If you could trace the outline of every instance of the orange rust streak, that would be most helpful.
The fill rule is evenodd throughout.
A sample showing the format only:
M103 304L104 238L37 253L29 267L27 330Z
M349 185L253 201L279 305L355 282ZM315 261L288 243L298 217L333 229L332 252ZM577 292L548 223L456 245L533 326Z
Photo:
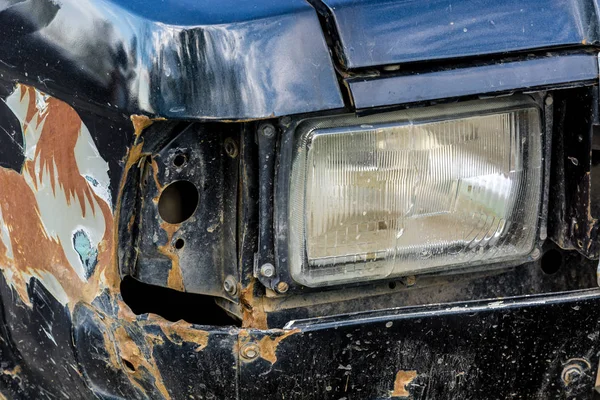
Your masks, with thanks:
M166 244L162 246L157 246L160 253L168 257L171 261L171 268L168 275L167 286L173 289L181 291L185 291L182 272L179 262L179 256L171 244L173 236L179 227L179 225L164 222L160 224L162 228L167 234L167 239Z
M160 193L163 189L163 186L162 186L158 177L159 168L157 163L156 160L152 159L151 162L151 163L153 174L154 181L157 188Z
M138 163L139 161L144 155L143 150L142 152L143 146L143 142L140 142L131 147L128 152L126 164L126 173L128 173L130 168L134 165ZM126 180L121 181L124 183L125 181Z
M417 375L417 371L411 370L407 371L401 370L396 374L396 376L394 384L394 388L392 394L393 397L408 397L411 395L406 388L407 385L415 379Z
M166 119L161 117L157 118L150 118L144 115L131 115L130 118L134 127L134 134L136 138L140 136L143 130L152 125L156 121L165 121Z
M276 352L278 346L281 341L288 337L301 331L298 329L287 331L287 332L280 336L273 338L266 336L261 339L258 344L260 351L260 357L268 361L273 364L277 361Z
M150 118L144 115L131 115L130 119L134 127L134 133L136 137L139 137L143 130L152 125L154 121Z
M167 280L167 287L180 291L185 291L185 288L183 280L182 272L179 263L178 257L174 256L175 257L171 257L172 262L172 266L169 272Z
M255 279L249 285L249 286L241 290L240 298L240 302L242 306L242 327L247 328L264 329L268 329L267 318L264 308L263 299L254 297L254 289Z
M167 389L162 380L160 372L152 356L146 359L137 345L129 335L123 326L118 326L114 331L115 343L117 344L121 358L128 361L135 367L135 371L131 372L131 374L135 380L141 376L139 375L144 371L139 368L141 367L145 368L155 380L154 385L165 399L172 399Z
M94 214L93 193L87 181L80 175L75 157L75 147L80 134L82 123L77 113L68 104L50 97L45 113L41 116L45 123L39 140L36 147L35 157L39 160L40 171L38 179L42 182L44 171L48 172L53 192L55 194L55 181L64 190L67 204L71 203L71 198L77 197L84 217L86 213L86 201Z
M29 304L26 283L21 273L28 275L37 270L49 272L59 281L68 295L76 295L81 292L81 281L75 271L70 267L60 243L47 236L41 221L35 196L21 175L12 170L0 168L0 207L4 221L9 231L13 256L12 261L2 267L8 267L19 273L13 275L18 293L23 300Z
M171 342L181 345L185 342L197 344L195 351L197 352L203 350L208 344L209 332L201 330L194 329L193 325L184 321L179 321L175 323L168 323L160 325L161 329Z

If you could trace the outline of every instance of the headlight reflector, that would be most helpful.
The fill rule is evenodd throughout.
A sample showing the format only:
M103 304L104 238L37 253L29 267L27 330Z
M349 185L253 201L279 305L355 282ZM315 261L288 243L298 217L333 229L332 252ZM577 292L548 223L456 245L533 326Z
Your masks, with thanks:
M360 118L344 117L306 121L298 127L291 173L289 207L289 261L291 275L297 282L310 287L386 278L438 270L460 265L486 264L522 258L533 250L537 236L542 185L542 136L539 107L527 98L499 100L430 107Z

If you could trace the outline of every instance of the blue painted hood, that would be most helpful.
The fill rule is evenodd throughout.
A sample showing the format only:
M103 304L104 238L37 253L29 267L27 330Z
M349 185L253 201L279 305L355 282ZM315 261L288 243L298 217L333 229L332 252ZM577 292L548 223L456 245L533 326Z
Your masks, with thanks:
M129 114L140 113L174 119L254 119L339 108L344 106L330 54L315 10L304 0L93 0L0 0L0 75L41 87L46 92L62 98L70 96Z
M499 54L509 52L547 48L588 45L598 42L598 16L596 0L370 0L323 0L332 15L340 40L340 57L345 66L351 69L381 65L482 55Z

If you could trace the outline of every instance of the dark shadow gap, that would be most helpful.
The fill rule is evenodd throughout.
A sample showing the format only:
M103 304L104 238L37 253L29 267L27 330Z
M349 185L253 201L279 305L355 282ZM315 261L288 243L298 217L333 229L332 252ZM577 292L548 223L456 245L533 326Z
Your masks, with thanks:
M143 283L127 275L122 281L120 287L123 299L135 314L155 313L172 322L183 320L193 324L223 326L241 326L241 322L229 314L215 303L215 297L182 292L171 289Z

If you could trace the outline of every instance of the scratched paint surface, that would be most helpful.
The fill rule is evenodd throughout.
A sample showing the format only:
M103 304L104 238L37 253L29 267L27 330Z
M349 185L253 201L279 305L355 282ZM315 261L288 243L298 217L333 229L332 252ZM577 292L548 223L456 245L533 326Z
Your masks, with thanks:
M25 85L17 85L13 93L3 101L20 121L22 132L24 162L20 172L0 166L0 266L4 279L24 305L34 308L30 295L32 279L38 282L72 315L77 315L76 308L91 307L97 315L103 337L107 362L113 368L128 371L125 375L139 396L171 398L153 355L153 347L169 341L175 344L193 344L196 352L202 351L207 346L209 333L184 322L171 323L155 315L138 317L123 303L119 290L120 280L114 256L114 219L107 162L101 157L88 129L74 109L66 103ZM153 328L159 329L156 334L140 334ZM55 343L51 330L46 328L45 334ZM137 134L148 124L136 124ZM150 390L145 382L152 382Z
M334 398L360 399L389 398L485 398L481 393L497 393L499 398L507 398L516 387L528 398L545 399L565 392L560 376L565 360L585 358L597 366L599 353L597 339L600 328L600 300L593 292L573 303L554 304L536 311L537 304L511 309L497 302L486 305L483 311L404 319L397 315L390 320L303 327L286 331L269 331L263 299L254 292L254 283L240 290L244 329L205 327L182 322L171 322L152 314L136 316L123 301L119 288L120 281L115 248L115 209L119 209L115 187L126 180L114 169L122 168L125 173L142 158L142 130L153 122L138 116L128 123L132 133L119 160L103 158L102 145L82 112L29 86L17 85L9 96L0 99L18 121L21 137L10 136L23 150L21 165L0 166L0 290L4 323L0 325L0 389L10 398L101 398L141 399ZM251 360L237 355L248 344L254 344L258 355ZM573 395L587 390L588 373L572 390ZM553 331L554 335L538 338L539 333ZM524 366L513 360L532 359ZM498 343L512 344L496 351Z
M0 100L19 121L21 132L15 132L14 143L22 143L22 166L10 168L0 165L0 291L6 300L4 305L8 330L5 335L18 334L21 338L14 349L7 349L18 362L0 364L0 384L3 379L22 396L30 390L47 398L53 398L41 382L32 381L27 374L47 376L47 370L58 368L50 384L55 392L64 397L88 397L92 392L122 398L237 398L236 377L240 344L247 343L251 331L246 329L203 327L182 321L172 322L153 314L135 315L122 299L116 251L116 228L118 201L114 201L115 185L122 185L130 168L142 158L143 138L141 132L156 121L142 116L132 116L129 125L132 132L125 156L116 163L124 169L115 181L115 160L106 160L101 156L96 139L78 112L68 104L29 86L17 84L8 96ZM259 343L262 359L272 363L277 362L277 346L285 339L299 331L284 332L273 331L265 334ZM250 328L267 328L261 303L250 295L246 299L250 317L243 326Z

